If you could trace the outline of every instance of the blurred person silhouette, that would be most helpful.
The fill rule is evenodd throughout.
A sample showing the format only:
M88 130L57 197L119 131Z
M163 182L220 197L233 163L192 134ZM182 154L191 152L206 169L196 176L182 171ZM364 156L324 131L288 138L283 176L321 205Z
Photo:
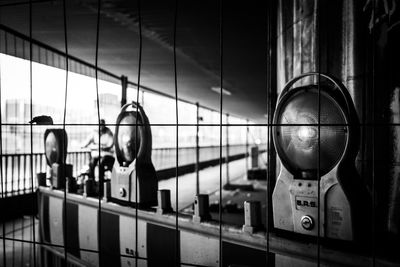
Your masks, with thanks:
M104 172L106 169L111 170L113 166L114 162L114 140L112 131L107 127L104 119L100 119L100 136L99 133L99 128L97 127L87 138L81 148L85 148L89 147L91 151L91 157L89 165L89 177L94 179L95 175L94 172L97 164L99 164L99 175L102 175L104 178ZM99 136L100 138L100 152L99 149Z

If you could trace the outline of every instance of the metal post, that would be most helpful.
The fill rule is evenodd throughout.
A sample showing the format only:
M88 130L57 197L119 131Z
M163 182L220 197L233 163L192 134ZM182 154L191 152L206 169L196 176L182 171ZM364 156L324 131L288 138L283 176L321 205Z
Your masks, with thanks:
M242 228L243 231L249 233L253 233L259 229L261 228L262 221L261 218L261 203L258 201L245 201L244 203L245 219L245 223Z
M226 184L228 185L230 184L229 179L229 125L229 114L227 114L226 117L227 122L226 127Z
M249 169L248 164L249 142L249 121L247 118L246 122L247 126L246 127L246 146L245 150L246 149L245 153L246 157L245 156L246 168L246 174Z
M128 82L128 78L125 76L121 76L121 107L125 105L127 102L127 92Z
M158 190L158 195L157 193L158 200L157 214L165 214L171 212L172 212L171 199L170 194L170 190L164 189L160 190Z
M200 150L199 145L199 124L200 120L199 113L199 104L197 101L196 106L196 146L196 162L195 166L196 178L196 195L198 195L200 194L199 173L199 160L200 162L199 155Z
M194 214L192 218L194 223L198 223L212 219L209 210L209 195L207 194L199 194L201 195L196 195L194 203Z

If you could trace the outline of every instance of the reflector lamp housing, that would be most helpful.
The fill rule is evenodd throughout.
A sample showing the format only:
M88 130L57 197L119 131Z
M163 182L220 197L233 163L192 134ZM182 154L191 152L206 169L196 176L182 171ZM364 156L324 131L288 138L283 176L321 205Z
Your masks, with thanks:
M44 141L45 155L47 164L51 167L55 163L61 164L65 162L67 154L68 139L65 130L61 129L46 129L44 136Z
M72 164L66 164L68 141L67 135L65 129L46 129L44 136L44 144L46 161L48 165L51 169L51 178L50 176L51 186L54 188L61 189L65 188L66 179L67 177L72 178Z
M274 227L280 229L303 234L346 240L355 240L364 234L368 225L370 208L370 199L367 191L355 168L355 158L358 152L359 132L359 121L350 95L341 82L327 75L315 73L307 73L293 79L287 83L279 97L274 115L272 131L273 140L281 167L272 196ZM295 83L308 76L314 76L320 81L319 85L315 84L293 87Z
M157 204L157 196L158 184L155 169L151 160L152 144L152 136L149 121L142 107L136 101L123 106L117 119L114 140L116 156L117 159L114 164L111 181L111 194L112 198L124 201L128 203L133 203L142 206L152 206Z

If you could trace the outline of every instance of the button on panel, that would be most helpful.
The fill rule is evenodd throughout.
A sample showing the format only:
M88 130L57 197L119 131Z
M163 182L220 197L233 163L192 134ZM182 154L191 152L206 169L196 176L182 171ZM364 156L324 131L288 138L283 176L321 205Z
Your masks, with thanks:
M306 230L312 230L314 226L314 223L312 217L311 217L307 215L306 215L301 218L301 223L302 227Z
M119 191L119 193L121 197L125 197L127 195L126 192L125 188L121 187Z

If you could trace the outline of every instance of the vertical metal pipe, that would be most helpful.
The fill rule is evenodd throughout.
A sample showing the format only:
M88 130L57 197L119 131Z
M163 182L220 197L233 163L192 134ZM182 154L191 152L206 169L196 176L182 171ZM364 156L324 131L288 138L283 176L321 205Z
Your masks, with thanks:
M246 175L248 170L249 169L248 162L248 157L249 153L248 155L249 149L249 121L247 118L246 123L246 139L245 150L246 148L245 155L246 171Z
M14 188L14 156L11 156L11 192L13 196L15 191Z
M226 183L228 186L230 182L229 181L229 125L229 114L227 114L226 117L226 150Z
M40 154L40 159L39 162L40 160L39 172L43 172L43 154Z
M34 155L34 160L33 173L38 172L37 169L38 169L37 165L38 167L38 154L34 154L33 157Z
M199 160L200 162L199 156L200 152L199 143L199 124L200 120L199 109L199 104L197 101L196 106L196 162L195 166L196 178L196 195L199 195L200 190L199 177Z
M23 176L23 187L24 193L26 188L26 183L27 167L27 154L24 154L23 158L24 158Z
M128 78L125 76L121 76L121 107L127 103L127 94Z
M18 191L20 191L20 175L21 177L20 164L21 156L19 155L17 155L17 173L18 187Z

